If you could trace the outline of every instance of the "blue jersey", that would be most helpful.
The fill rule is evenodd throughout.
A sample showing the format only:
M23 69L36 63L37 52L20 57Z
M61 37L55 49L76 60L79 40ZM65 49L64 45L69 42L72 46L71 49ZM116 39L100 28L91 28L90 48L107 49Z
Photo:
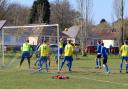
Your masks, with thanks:
M39 46L40 48L40 43L39 45L37 45L35 49L35 53L36 57L39 57L38 50Z
M99 43L97 46L97 51L96 49L97 53L101 53L101 45Z
M35 49L37 52L38 50L38 49L40 46L41 45L37 45Z
M107 58L108 54L107 49L106 47L102 46L101 51L102 56L105 58Z

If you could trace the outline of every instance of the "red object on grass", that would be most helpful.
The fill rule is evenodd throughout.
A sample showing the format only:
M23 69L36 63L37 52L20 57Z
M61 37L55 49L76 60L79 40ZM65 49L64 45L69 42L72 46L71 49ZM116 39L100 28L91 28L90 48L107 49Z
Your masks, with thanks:
M69 79L69 77L67 76L60 75L56 75L51 77L54 79Z

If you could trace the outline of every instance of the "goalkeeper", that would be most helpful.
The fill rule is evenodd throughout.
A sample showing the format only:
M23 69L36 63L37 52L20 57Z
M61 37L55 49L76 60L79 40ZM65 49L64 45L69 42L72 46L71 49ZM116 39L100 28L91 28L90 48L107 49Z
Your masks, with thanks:
M25 58L27 58L29 67L30 70L30 59L32 56L33 51L32 48L29 43L29 40L26 40L25 44L24 42L23 45L21 47L22 54L21 55L20 68Z

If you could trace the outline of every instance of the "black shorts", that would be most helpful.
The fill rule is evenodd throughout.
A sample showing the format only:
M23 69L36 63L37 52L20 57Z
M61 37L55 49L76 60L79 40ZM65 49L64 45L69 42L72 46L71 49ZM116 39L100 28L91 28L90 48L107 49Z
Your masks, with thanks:
M101 54L97 54L97 58L101 58Z
M103 58L103 64L107 64L107 58Z

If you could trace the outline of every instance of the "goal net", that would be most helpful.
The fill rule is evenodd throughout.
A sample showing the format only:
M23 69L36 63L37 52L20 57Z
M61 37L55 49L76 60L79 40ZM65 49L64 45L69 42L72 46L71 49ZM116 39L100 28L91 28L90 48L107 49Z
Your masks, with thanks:
M56 70L57 68L59 72L59 50L58 46L59 38L59 29L58 24L53 24L49 25L36 25L20 26L11 26L3 27L2 31L1 29L0 38L0 45L1 43L0 50L0 55L1 59L0 61L0 65L9 66L13 65L15 64L16 66L16 61L18 66L19 63L18 62L20 61L21 55L21 49L20 51L21 45L27 40L25 39L29 39L29 44L33 47L34 51L36 47L39 43L41 43L42 40L46 40L48 41L49 49L50 47L50 52L52 57L51 58L52 61L54 61L58 60L58 64L56 66ZM31 64L33 65L34 64L34 60L36 60L36 55L35 57L34 53L31 59L32 60ZM54 55L58 56L56 58L58 59L55 59Z

